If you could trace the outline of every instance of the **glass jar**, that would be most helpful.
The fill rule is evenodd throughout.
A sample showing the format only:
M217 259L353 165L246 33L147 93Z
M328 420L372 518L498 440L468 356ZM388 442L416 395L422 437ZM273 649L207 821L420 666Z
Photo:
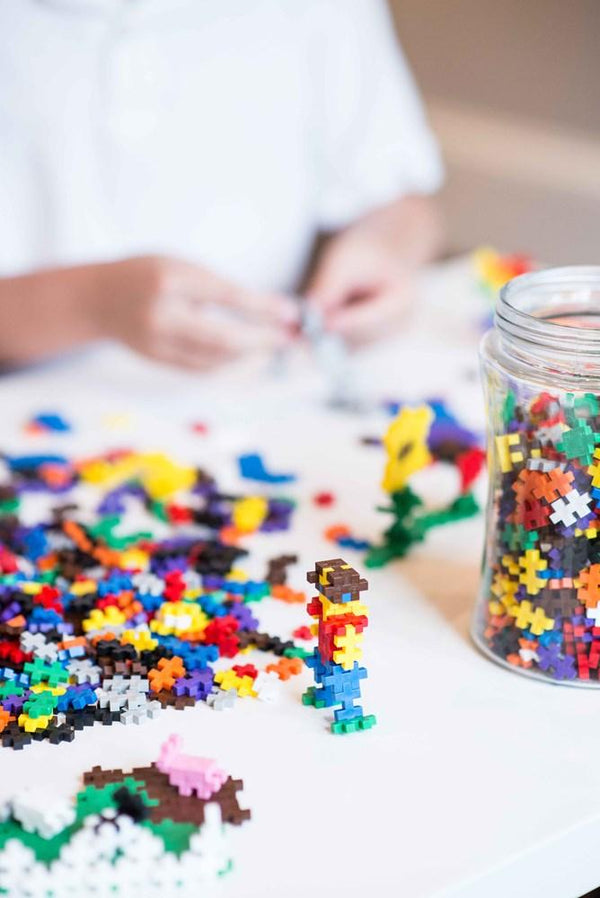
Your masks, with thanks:
M481 589L472 624L472 635L477 645L492 659L515 671L549 682L600 687L600 267L576 267L542 270L515 278L500 291L493 327L482 340L481 357L488 418L489 489Z

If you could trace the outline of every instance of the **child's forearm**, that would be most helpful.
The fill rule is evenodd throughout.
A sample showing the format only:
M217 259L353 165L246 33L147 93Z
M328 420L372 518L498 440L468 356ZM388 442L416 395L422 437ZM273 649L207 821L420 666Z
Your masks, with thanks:
M377 243L382 252L388 253L398 261L406 263L407 267L417 267L432 260L441 248L443 232L438 204L435 198L422 195L409 195L371 212L351 225L346 232L346 238L362 244L366 241Z
M6 363L23 363L40 359L78 346L98 336L96 309L96 299L99 267L94 265L76 268L52 269L14 277L0 278L0 360Z

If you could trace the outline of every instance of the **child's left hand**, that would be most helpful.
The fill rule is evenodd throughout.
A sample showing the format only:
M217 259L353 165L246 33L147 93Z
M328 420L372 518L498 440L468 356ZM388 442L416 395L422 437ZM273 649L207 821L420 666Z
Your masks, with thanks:
M331 238L323 251L307 289L307 298L323 314L327 329L340 334L351 344L360 345L393 333L405 320L411 303L416 295L416 273L420 265L432 256L439 238L439 227L436 209L431 198L414 196L402 199L390 206L377 210Z

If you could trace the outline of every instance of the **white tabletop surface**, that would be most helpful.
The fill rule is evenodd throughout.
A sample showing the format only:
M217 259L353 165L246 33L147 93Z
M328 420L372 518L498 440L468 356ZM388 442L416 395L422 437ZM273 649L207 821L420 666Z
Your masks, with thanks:
M218 895L240 898L276 893L292 898L370 894L410 898L573 898L600 883L600 694L530 681L496 666L477 652L467 634L477 585L484 516L437 530L405 560L368 574L370 621L365 640L364 708L379 717L376 729L338 738L327 731L330 712L301 706L300 695L312 679L309 670L286 684L278 707L244 699L232 712L218 713L201 704L184 712L169 711L141 726L91 727L67 745L34 744L21 752L0 752L0 800L20 781L50 782L70 795L77 790L81 773L95 764L126 769L152 762L166 733L181 732L188 751L217 758L232 775L245 781L244 801L254 817L232 835L236 870L218 886ZM383 432L383 416L346 416L324 411L320 377L307 357L293 358L287 377L275 384L260 367L231 370L215 378L193 377L148 364L115 347L105 347L66 361L0 379L0 417L4 450L57 450L73 455L121 445L161 449L211 469L224 485L239 486L234 458L242 451L260 450L272 469L297 472L297 483L284 491L300 500L291 531L249 539L251 574L264 573L264 560L282 552L298 552L302 561L292 571L292 585L308 589L304 574L317 560L341 554L322 537L328 523L348 522L356 535L375 538L386 522L373 508L381 499L382 452L359 444L360 435ZM477 374L477 322L487 309L464 262L440 266L424 277L424 297L404 335L356 358L356 369L366 392L375 397L444 397L464 422L483 429L483 409ZM256 608L262 626L287 638L296 626L310 622L303 608L267 600ZM29 413L57 409L73 421L74 433L65 436L25 438L22 427ZM421 484L435 502L451 494L454 472L431 472ZM331 509L316 509L309 497L323 488L335 492L338 503ZM206 438L190 432L191 421L204 420L211 430ZM361 569L362 553L344 550L345 558Z

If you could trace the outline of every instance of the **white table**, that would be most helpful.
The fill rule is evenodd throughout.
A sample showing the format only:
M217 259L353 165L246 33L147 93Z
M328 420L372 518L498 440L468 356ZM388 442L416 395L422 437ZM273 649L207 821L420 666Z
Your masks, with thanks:
M241 700L232 713L216 713L201 705L184 712L169 711L140 727L89 728L68 745L35 744L21 752L1 751L0 800L24 777L36 784L49 777L68 794L76 792L79 775L94 764L127 769L153 761L166 733L181 732L190 751L217 758L233 776L242 777L254 820L234 833L235 872L224 880L218 894L240 898L278 893L289 898L368 894L409 898L573 898L600 883L600 732L599 695L591 691L545 685L506 672L480 655L469 641L468 624L477 586L483 517L435 531L407 560L368 574L371 617L365 643L369 679L364 686L364 708L378 715L378 726L370 732L335 738L326 730L330 712L303 707L299 696L312 679L308 671L287 685L281 705L274 707ZM383 459L380 450L359 445L358 436L383 430L384 419L333 415L322 408L320 379L304 358L293 359L287 379L274 385L261 371L231 371L216 378L194 378L141 362L111 346L68 361L1 379L0 406L4 449L56 448L74 455L118 445L160 448L213 469L223 483L238 487L234 458L240 452L259 448L272 468L297 472L299 482L288 491L301 499L291 532L251 539L250 573L262 574L265 559L283 551L298 551L302 561L293 572L293 584L308 589L303 573L317 560L340 554L322 535L327 523L347 521L359 536L376 537L386 520L375 512ZM363 384L374 395L413 398L444 395L462 420L482 429L483 413L477 375L475 321L485 313L485 302L474 290L466 264L456 263L435 269L424 278L424 300L405 335L356 359ZM56 408L74 421L75 433L65 437L26 439L21 429L28 412ZM295 626L310 622L302 608L268 600L257 608L262 626L287 637ZM333 509L316 509L309 497L321 488L335 491L339 500ZM428 474L427 488L443 494L452 487L452 473ZM131 428L111 431L102 423L106 414L131 414ZM204 419L211 428L207 438L191 434L190 421ZM361 553L346 551L347 560L361 568Z

